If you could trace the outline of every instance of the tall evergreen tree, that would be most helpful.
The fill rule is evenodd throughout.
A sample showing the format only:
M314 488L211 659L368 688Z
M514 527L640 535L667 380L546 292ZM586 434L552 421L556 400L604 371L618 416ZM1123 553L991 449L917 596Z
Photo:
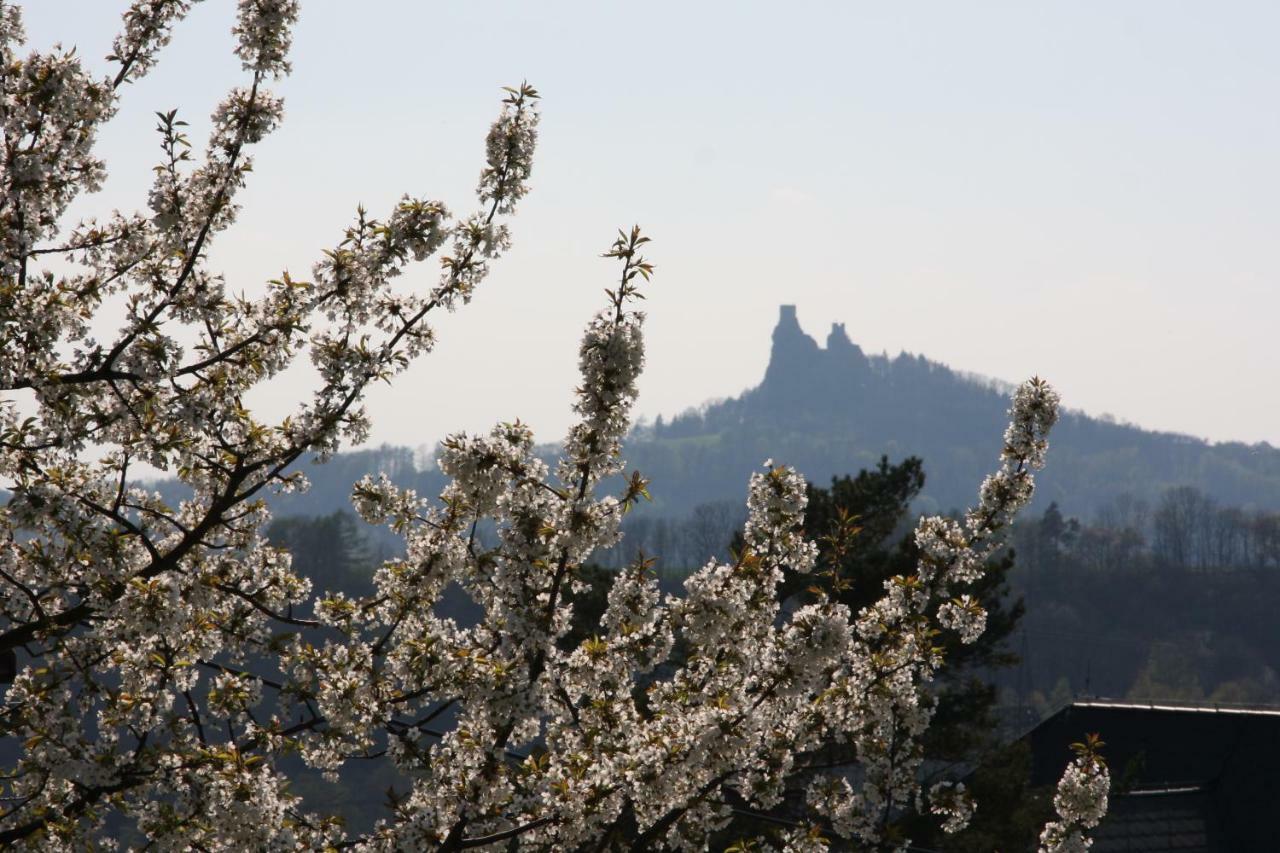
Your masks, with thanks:
M298 516L273 519L266 529L267 538L274 545L290 551L296 568L320 588L343 592L349 595L365 595L373 590L372 578L375 565L375 556L368 540L362 532L353 513L349 511L338 511L319 517Z

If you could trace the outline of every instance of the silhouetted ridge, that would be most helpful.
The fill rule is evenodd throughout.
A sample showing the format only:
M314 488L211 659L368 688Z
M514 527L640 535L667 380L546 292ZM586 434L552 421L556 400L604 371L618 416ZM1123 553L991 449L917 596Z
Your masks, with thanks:
M868 356L850 338L843 323L834 323L823 349L800 327L795 305L782 305L774 332L770 361L761 384L738 396L658 422L645 438L635 438L628 447L628 464L650 476L661 511L679 514L708 501L741 498L746 477L767 457L796 466L814 483L875 465L882 453L895 460L914 454L923 458L928 476L920 508L943 511L970 505L984 476L994 468L1007 418L1008 394L998 383L964 375L920 355ZM1123 492L1152 501L1168 486L1192 484L1230 504L1280 509L1280 453L1268 445L1210 444L1187 436L1153 432L1067 412L1052 436L1049 466L1039 480L1036 503L1043 506L1053 499L1070 512L1086 516Z

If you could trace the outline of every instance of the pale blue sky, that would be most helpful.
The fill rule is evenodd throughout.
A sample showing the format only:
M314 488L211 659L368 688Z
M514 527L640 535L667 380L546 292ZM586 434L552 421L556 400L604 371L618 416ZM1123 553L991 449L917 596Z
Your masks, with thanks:
M1280 443L1280 372L1274 328L1280 313L1280 5L1271 2L569 3L311 1L295 34L294 75L276 88L286 99L286 124L259 149L240 224L219 243L215 256L235 287L248 287L287 268L300 276L337 237L358 201L379 215L405 190L467 209L500 86L526 78L542 91L544 116L532 191L513 225L515 244L471 306L439 323L440 347L372 401L374 440L417 445L519 416L550 441L567 426L578 335L614 271L597 257L617 227L639 222L650 235L658 274L649 292L649 362L638 410L649 417L741 391L761 378L779 302L797 303L802 325L821 340L836 320L868 351L918 351L957 368L1015 381L1037 372L1057 384L1068 406L1203 437ZM231 0L208 0L183 24L152 75L133 89L101 143L113 180L79 211L141 207L155 148L152 112L179 106L199 134L220 94L243 77L230 53ZM105 0L40 0L25 5L32 43L71 42L95 61L106 52L122 3ZM435 276L433 264L418 269L424 288Z

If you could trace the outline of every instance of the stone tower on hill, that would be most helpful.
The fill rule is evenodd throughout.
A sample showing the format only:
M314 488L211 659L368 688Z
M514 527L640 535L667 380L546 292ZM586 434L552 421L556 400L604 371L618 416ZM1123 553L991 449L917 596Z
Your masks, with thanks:
M859 346L851 341L846 331L844 323L833 323L827 339L826 347L827 361L835 368L842 368L849 371L866 371L869 367L868 360Z
M796 376L802 376L818 367L821 361L822 353L817 343L802 330L798 322L795 305L782 305L778 322L772 334L772 351L764 382L765 387L781 383L791 385Z
M767 408L792 410L796 407L813 407L815 402L831 397L833 390L838 393L864 387L871 364L860 348L849 339L843 323L833 323L824 349L799 327L796 305L781 305L778 322L773 332L770 361L763 381L757 390L758 402Z

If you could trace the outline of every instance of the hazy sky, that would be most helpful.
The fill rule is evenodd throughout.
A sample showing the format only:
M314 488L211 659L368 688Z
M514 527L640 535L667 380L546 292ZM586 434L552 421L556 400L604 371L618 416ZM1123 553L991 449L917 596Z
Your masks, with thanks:
M532 189L513 224L514 245L470 306L438 323L438 350L371 399L375 440L417 445L519 416L550 441L568 426L579 330L602 300L614 266L597 258L618 228L638 221L650 235L658 274L649 290L648 362L638 411L650 417L739 392L762 378L778 303L797 303L801 324L821 341L836 320L869 352L916 351L960 369L1015 381L1037 373L1056 383L1068 407L1213 439L1280 442L1280 362L1275 355L1280 292L1280 4L1233 2L779 3L304 1L294 49L294 75L276 87L286 100L286 125L259 148L240 223L216 246L215 259L236 290L289 271L303 277L362 202L379 216L405 191L438 198L466 212L502 86L526 78L543 93L543 121ZM206 0L183 24L151 75L127 93L122 111L100 140L113 179L77 212L141 207L157 150L153 111L179 107L200 139L215 101L244 78L231 54L232 0ZM32 43L73 43L101 69L123 1L39 0L24 4ZM276 388L261 403L280 414L289 388ZM414 269L424 288L436 279L435 262Z

